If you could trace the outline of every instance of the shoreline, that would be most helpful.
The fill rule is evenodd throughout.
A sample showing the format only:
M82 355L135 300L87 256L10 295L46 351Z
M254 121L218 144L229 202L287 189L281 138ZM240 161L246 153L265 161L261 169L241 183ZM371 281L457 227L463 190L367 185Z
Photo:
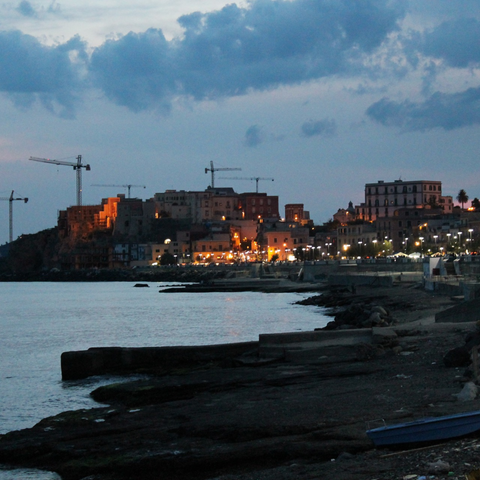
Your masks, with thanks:
M191 478L232 480L317 478L362 479L376 478L393 479L416 473L407 458L421 459L418 453L410 453L384 458L386 452L374 449L365 434L365 424L381 417L390 423L475 409L475 400L462 404L456 397L465 383L464 368L445 368L442 360L447 351L462 344L466 335L475 329L475 323L434 323L434 314L456 304L454 300L415 289L411 284L387 289L358 287L356 294L346 293L339 295L360 302L374 302L388 309L395 322L380 333L393 329L394 335L382 335L373 342L321 344L317 341L281 342L263 338L256 354L252 349L214 359L205 356L194 365L170 365L150 380L100 388L92 393L93 399L109 405L91 410L68 412L43 420L33 428L9 433L0 437L0 462L59 472L64 480L76 480L92 475L97 479L157 478L160 471L169 479ZM447 456L446 451L468 440L457 440L446 443L441 456ZM452 469L463 469L458 478L465 474L465 465L450 460ZM344 338L353 337L353 331L340 332Z

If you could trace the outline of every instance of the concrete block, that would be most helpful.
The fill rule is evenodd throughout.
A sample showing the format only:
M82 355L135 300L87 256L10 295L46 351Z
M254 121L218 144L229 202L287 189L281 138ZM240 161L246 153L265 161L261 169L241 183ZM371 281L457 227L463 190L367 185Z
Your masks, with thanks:
M438 312L435 316L435 323L475 322L480 320L480 297L475 299L461 303L441 312Z

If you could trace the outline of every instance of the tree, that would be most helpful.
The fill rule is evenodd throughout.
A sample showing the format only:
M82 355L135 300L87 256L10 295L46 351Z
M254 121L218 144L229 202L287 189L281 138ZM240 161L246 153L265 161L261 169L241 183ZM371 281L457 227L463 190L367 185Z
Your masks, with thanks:
M177 259L175 256L168 252L166 252L162 255L161 256L160 261L160 265L173 265L177 263Z
M479 211L480 209L480 201L476 196L471 202L471 206L477 211Z
M465 191L466 190L461 189L458 194L456 198L459 203L461 203L462 207L462 209L464 208L464 204L467 202L469 197L468 196Z

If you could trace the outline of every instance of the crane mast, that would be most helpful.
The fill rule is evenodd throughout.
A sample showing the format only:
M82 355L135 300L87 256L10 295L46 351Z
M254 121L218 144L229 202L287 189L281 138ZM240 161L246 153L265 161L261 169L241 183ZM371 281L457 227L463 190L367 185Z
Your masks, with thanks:
M57 165L71 166L76 172L76 196L77 206L82 206L82 175L81 168L86 168L84 169L90 172L91 168L89 164L82 164L82 157L80 154L76 157L77 163L51 159L30 156L29 160Z
M19 200L23 200L25 204L26 203L28 202L28 198L21 198L23 197L14 198L14 191L12 190L10 197L0 197L0 200L4 200L9 201L9 243L12 243L13 239L13 201Z
M211 187L213 190L214 186L214 172L217 171L239 171L242 169L240 168L215 168L212 160L210 163L210 168L205 168L205 174L207 174L210 170L211 174Z

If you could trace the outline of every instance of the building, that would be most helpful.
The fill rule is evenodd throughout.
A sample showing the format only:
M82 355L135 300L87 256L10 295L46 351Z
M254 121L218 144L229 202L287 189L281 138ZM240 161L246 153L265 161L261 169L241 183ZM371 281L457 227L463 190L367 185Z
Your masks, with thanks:
M155 207L153 200L142 201L142 199L134 198L126 198L123 194L118 196L120 200L117 205L117 217L115 221L114 233L128 237L139 237L150 234L154 217Z
M350 252L355 252L355 255L361 255L366 254L371 251L373 252L374 248L370 248L373 244L378 242L377 231L375 225L369 222L359 220L351 223L345 224L337 228L337 247L340 255L349 256Z
M118 197L111 197L106 199L102 199L101 205L73 206L59 212L58 223L58 227L60 238L72 237L73 238L79 238L88 234L96 230L112 230L117 216L117 204L122 200Z
M333 216L333 221L339 222L341 224L345 224L352 221L356 220L356 212L355 207L354 207L352 202L350 201L347 209L339 209Z
M402 208L414 209L427 208L441 208L445 214L452 213L453 207L453 202L452 197L446 196L442 196L442 185L440 181L425 180L411 181L396 180L392 182L386 182L382 180L375 183L369 183L365 185L365 202L356 207L356 214L359 219L370 221L374 221L380 218L391 217L397 209Z
M241 215L241 219L246 220L253 220L264 219L276 221L280 219L279 210L279 205L278 196L269 196L265 193L244 193L239 195L239 210Z
M303 226L299 223L295 222L278 222L269 223L265 222L259 224L259 230L257 240L258 246L258 250L264 259L270 261L275 254L278 260L283 261L292 260L299 256L303 257L304 253L298 255L301 250L303 252L313 247L313 239L310 238L310 231L308 227Z
M309 212L304 210L304 204L296 204L285 204L285 222L296 222L300 223L304 225L310 223L310 216Z

